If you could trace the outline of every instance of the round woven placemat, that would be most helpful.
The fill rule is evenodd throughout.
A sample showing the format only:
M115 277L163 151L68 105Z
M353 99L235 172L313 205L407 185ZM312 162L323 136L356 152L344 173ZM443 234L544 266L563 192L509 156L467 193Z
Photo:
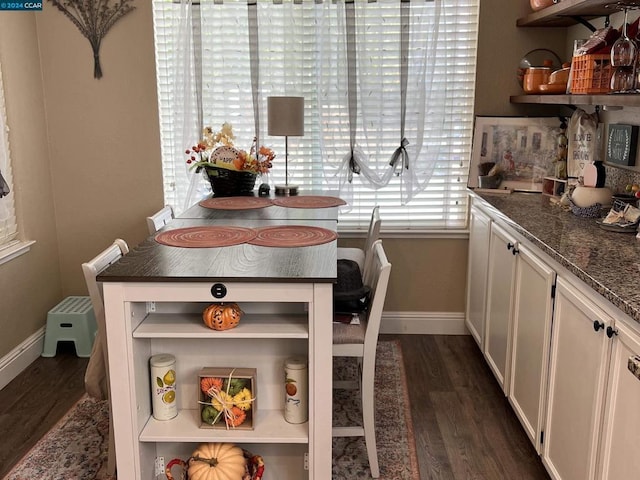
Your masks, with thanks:
M319 227L307 226L290 225L286 226L281 226L263 227L255 229L257 235L248 242L253 245L271 247L300 247L318 245L330 242L337 238L337 233L327 229Z
M165 231L158 234L154 239L159 243L164 245L189 248L203 248L231 246L246 243L256 236L256 231L250 228L227 226L199 226L197 227L188 227Z
M205 208L224 210L243 210L263 208L273 205L273 203L271 199L260 197L246 197L239 196L235 197L219 197L209 198L199 202L199 205Z
M295 208L323 208L334 207L342 205L346 205L346 202L338 197L326 196L315 196L311 195L307 196L301 196L280 197L273 200L273 204L284 207Z

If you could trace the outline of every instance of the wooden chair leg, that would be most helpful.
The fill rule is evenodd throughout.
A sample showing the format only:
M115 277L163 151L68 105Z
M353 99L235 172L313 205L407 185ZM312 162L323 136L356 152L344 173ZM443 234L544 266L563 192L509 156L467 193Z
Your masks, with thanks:
M367 358L362 362L362 389L361 387L363 417L364 435L372 478L378 478L380 474L379 469L376 440L375 427L375 417L374 410L375 406L374 391L375 358L371 359Z

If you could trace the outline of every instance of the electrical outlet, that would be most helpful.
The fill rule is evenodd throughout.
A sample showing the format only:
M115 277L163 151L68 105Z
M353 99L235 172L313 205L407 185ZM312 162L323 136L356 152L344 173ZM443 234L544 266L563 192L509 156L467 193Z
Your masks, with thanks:
M152 313L156 312L156 306L155 302L151 301L152 302L146 302L146 307L147 313Z

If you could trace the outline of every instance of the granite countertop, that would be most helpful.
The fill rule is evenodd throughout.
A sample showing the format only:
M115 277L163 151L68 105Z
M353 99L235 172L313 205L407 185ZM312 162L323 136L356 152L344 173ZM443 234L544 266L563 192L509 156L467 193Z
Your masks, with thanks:
M489 194L472 192L471 196L480 198L493 207L495 212L512 227L553 259L562 265L621 310L640 323L640 242L634 233L623 233L607 231L598 226L594 218L581 218L549 201L549 198L538 193Z

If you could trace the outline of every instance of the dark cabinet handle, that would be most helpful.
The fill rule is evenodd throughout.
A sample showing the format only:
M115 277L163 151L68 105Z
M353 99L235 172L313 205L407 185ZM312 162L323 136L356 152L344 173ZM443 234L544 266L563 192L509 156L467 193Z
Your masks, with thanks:
M519 252L519 250L518 249L514 247L512 251L512 253L514 256L518 254Z
M598 332L600 329L605 327L605 326L603 322L598 322L596 319L593 323L593 327L596 332Z
M606 334L608 338L612 338L613 336L618 334L618 331L613 328L610 326L609 325L606 329Z
M511 250L511 249L515 248L515 245L510 242L508 242L507 245L507 250Z

